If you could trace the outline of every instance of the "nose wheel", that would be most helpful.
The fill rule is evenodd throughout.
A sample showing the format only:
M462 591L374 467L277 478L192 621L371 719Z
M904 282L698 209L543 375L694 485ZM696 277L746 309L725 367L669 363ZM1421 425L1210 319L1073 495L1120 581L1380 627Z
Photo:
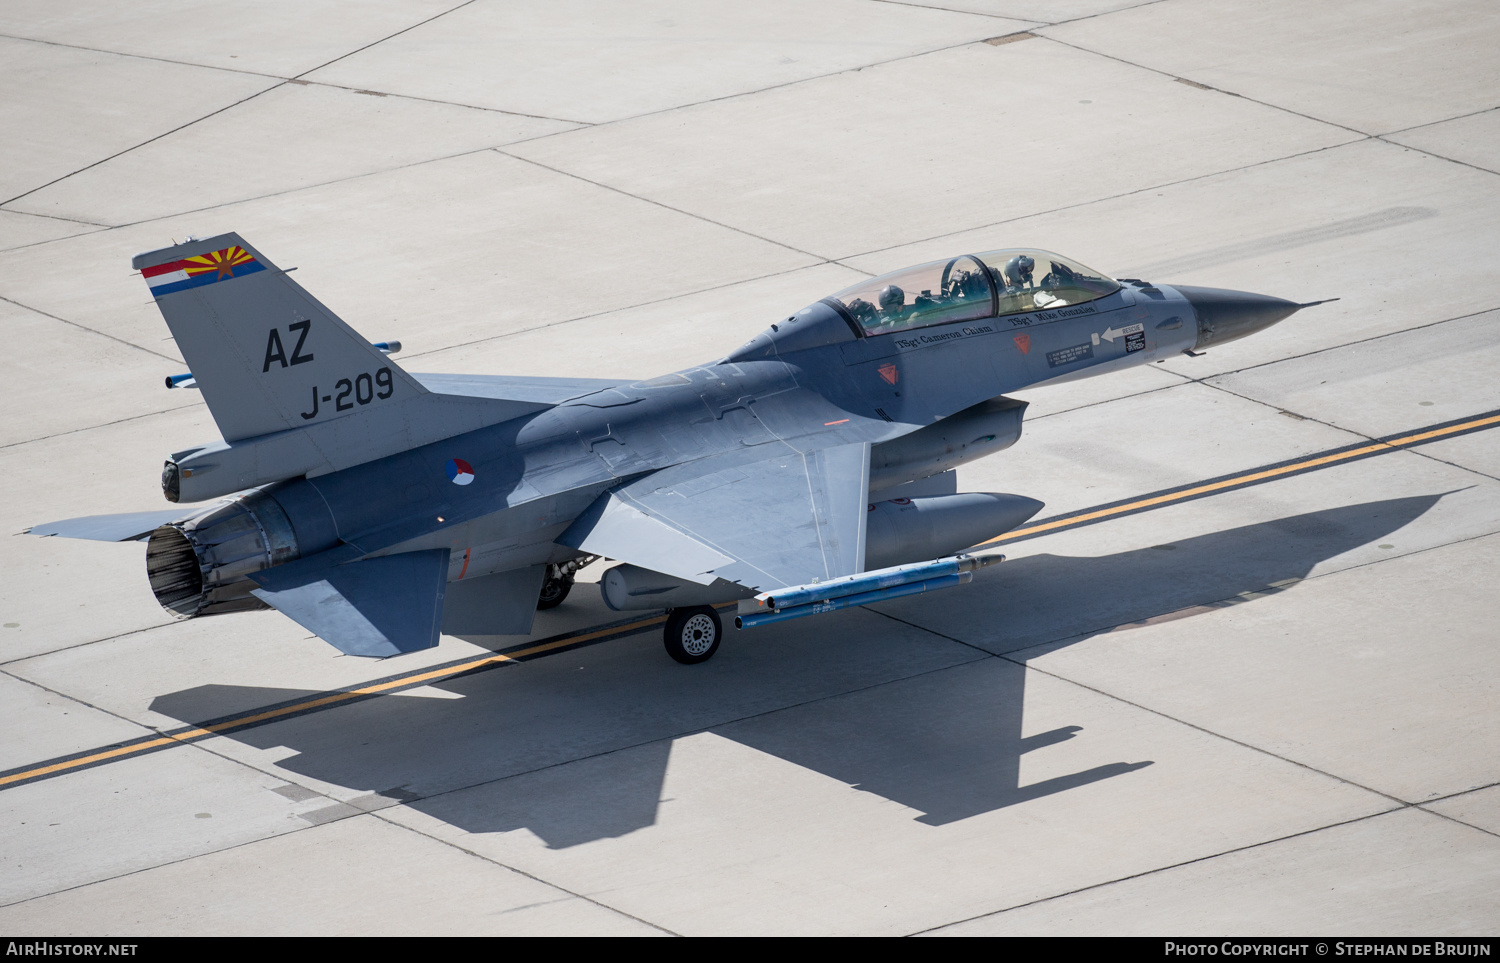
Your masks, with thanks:
M669 655L676 661L683 664L696 664L706 661L713 656L719 646L723 632L721 620L717 612L711 606L693 606L674 609L669 614L664 631L664 645Z

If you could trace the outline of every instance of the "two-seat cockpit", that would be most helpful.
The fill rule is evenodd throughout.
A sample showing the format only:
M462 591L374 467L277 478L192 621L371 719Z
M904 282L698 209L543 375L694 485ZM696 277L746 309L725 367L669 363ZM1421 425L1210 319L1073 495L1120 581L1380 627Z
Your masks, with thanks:
M1117 282L1082 265L1048 252L1010 249L959 257L913 266L855 284L824 300L836 303L867 337L943 324L1057 308L1097 300L1121 289Z

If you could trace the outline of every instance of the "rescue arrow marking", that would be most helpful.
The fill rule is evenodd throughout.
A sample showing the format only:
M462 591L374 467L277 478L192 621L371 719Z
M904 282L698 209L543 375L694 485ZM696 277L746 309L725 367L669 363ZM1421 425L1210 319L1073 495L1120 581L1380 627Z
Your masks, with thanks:
M1099 336L1113 344L1117 337L1142 332L1144 328L1143 324L1135 323L1124 327L1120 329L1109 327Z

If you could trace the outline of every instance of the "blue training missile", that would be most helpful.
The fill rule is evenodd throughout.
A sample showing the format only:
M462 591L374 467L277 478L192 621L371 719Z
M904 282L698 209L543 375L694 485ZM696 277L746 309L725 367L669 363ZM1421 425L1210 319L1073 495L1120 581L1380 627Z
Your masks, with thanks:
M951 557L884 568L851 576L782 589L741 601L735 623L737 628L746 628L924 592L969 582L977 569L1004 560L1004 555L975 556L959 555Z

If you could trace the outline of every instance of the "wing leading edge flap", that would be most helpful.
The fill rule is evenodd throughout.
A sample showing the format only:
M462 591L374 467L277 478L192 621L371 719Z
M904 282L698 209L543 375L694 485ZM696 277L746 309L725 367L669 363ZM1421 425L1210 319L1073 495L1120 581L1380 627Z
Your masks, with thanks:
M386 657L433 647L438 644L450 550L437 549L370 558L314 570L301 567L284 571L282 566L254 573L249 576L262 587L251 593L347 654L368 657Z
M766 445L665 469L605 494L558 539L559 543L705 585L720 578L760 590L852 574L863 571L870 445L861 443L803 453L782 445Z

